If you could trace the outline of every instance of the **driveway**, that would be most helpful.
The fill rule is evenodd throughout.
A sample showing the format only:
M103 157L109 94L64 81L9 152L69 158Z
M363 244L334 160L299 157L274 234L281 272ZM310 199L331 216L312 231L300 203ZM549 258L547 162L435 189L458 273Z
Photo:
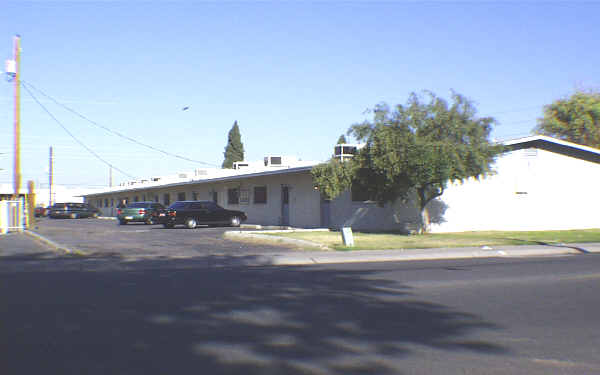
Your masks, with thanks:
M222 256L257 255L268 253L287 251L292 251L290 247L267 245L260 243L236 242L223 238L223 232L234 229L229 227L200 227L191 230L181 227L166 229L161 225L149 225L134 223L119 226L115 220L91 219L55 219L43 218L37 220L31 230L65 247L99 255L171 257L192 257L213 255Z

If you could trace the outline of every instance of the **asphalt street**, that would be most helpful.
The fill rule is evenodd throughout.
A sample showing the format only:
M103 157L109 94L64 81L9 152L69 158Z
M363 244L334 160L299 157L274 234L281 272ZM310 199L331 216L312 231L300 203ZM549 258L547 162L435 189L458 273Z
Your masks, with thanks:
M50 259L9 257L0 261L0 317L3 325L0 337L0 359L3 374L200 374L589 374L600 373L600 301L600 256L594 253L571 256L538 258L475 259L448 261L365 263L292 267L213 267L175 266L169 261L142 266L151 260L137 259L138 267L73 267L91 259L74 259L48 267L27 268L27 263L55 262Z

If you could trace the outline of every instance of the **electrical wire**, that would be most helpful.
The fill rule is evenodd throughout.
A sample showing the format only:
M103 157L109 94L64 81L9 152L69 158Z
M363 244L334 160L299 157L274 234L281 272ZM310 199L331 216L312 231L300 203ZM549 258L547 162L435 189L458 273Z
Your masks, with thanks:
M150 149L168 156L191 162L210 166L215 167L220 167L216 165L209 163L188 158L180 155L174 154L169 152L147 144L141 142L135 139L120 133L96 122L90 119L76 111L58 101L42 91L31 84L22 80L20 84L29 86L56 104L62 107L66 110L85 120L98 127L112 134L127 140L136 144Z
M38 105L74 140L79 144L91 154L103 163L114 169L119 172L128 177L132 179L136 179L135 177L121 170L105 160L96 153L90 148L78 139L57 119L37 98L26 85L22 85L29 94Z

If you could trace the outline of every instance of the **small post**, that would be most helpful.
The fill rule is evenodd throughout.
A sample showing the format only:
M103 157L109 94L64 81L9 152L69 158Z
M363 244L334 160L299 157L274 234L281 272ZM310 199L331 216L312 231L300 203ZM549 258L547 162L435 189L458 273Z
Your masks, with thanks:
M344 245L349 247L353 247L354 245L353 235L351 227L343 227L341 231Z

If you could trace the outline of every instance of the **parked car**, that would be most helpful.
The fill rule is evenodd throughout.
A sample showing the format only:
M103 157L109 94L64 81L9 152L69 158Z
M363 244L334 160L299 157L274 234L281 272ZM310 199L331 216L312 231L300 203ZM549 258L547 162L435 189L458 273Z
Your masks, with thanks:
M97 208L89 204L85 203L56 203L50 208L49 213L50 218L70 218L74 219L91 217L96 218L100 215L101 211Z
M132 203L123 208L119 208L117 212L117 217L119 225L124 225L130 222L143 222L146 224L155 224L158 216L157 212L164 212L165 208L162 204L148 201L146 202L138 202Z
M48 216L48 211L50 210L46 207L40 206L36 207L35 206L34 213L35 217L43 217Z
M188 228L193 229L199 224L239 226L244 221L248 219L246 215L243 211L228 210L211 201L176 201L166 211L158 214L159 222L166 228L172 228L176 225L184 225Z

